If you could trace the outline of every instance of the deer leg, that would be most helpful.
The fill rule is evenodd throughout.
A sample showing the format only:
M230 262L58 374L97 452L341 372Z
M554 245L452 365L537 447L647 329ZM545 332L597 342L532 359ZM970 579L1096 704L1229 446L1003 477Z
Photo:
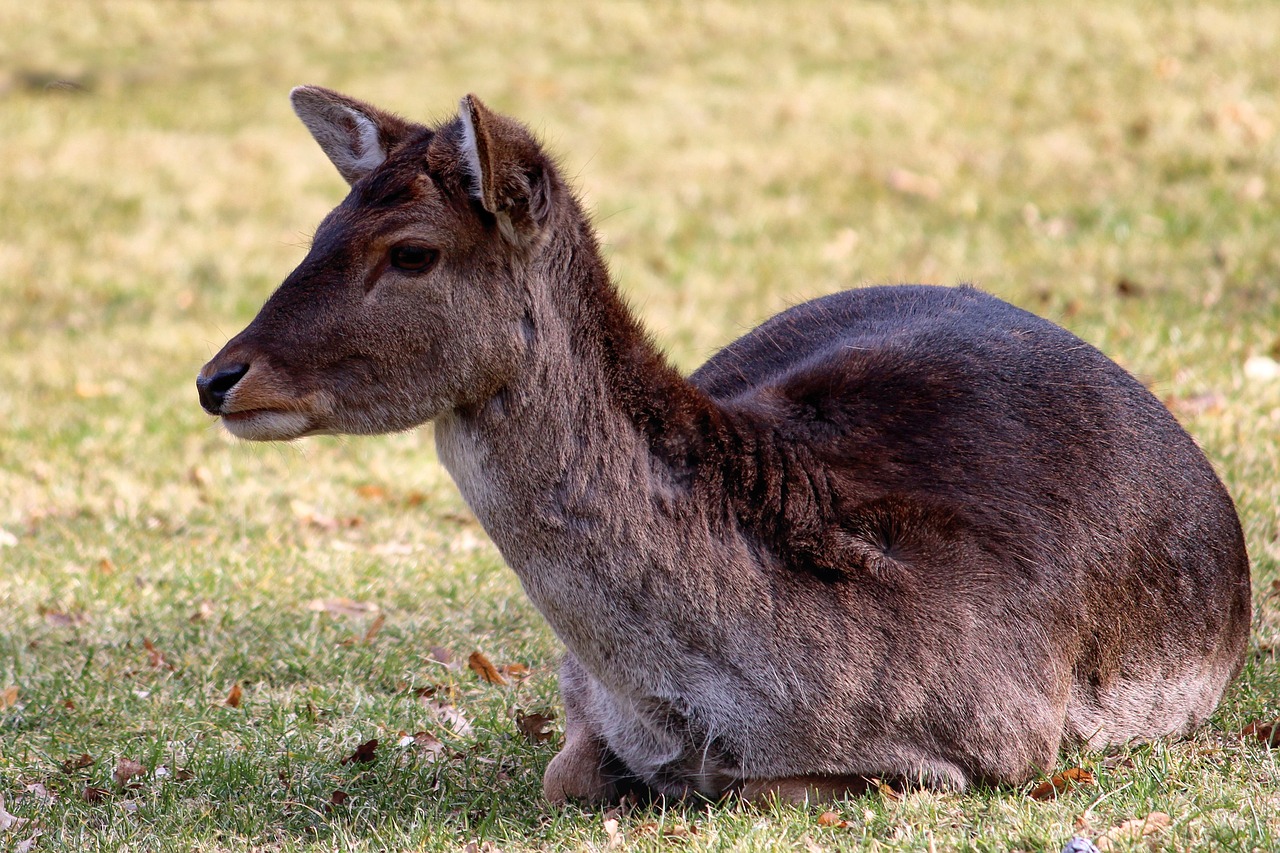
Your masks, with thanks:
M617 801L626 790L627 777L620 761L609 748L587 714L586 677L576 660L570 655L565 658L561 673L561 691L565 706L565 744L549 764L543 777L543 795L551 804L573 800L596 804Z

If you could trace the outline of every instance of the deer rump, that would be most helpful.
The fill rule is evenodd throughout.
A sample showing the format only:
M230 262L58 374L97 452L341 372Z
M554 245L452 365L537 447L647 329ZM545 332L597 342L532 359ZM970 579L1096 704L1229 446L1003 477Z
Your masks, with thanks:
M727 469L720 496L766 590L728 570L720 594L769 605L766 609L698 608L701 623L674 626L687 645L671 697L636 696L622 684L603 686L571 656L561 681L571 710L604 734L607 796L636 782L669 796L732 790L797 799L857 791L865 776L960 790L973 783L1018 783L1051 766L1061 745L1104 746L1186 732L1208 718L1241 663L1249 617L1249 565L1233 504L1200 450L1153 395L1100 352L1059 327L972 288L896 286L841 292L794 307L729 345L690 377L751 440Z

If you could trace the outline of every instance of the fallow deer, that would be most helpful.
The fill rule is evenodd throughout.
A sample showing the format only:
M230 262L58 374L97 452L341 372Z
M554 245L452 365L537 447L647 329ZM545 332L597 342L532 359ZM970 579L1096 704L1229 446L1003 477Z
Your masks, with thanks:
M320 226L305 260L198 375L200 402L237 437L280 441L316 434L379 434L433 422L439 456L492 539L564 646L565 746L545 770L545 796L606 802L631 785L665 796L839 796L870 776L959 791L975 783L1020 783L1051 766L1061 745L1099 746L1185 733L1209 717L1241 663L1251 614L1248 558L1233 503L1202 453L1154 396L1111 360L1062 328L969 287L886 286L839 292L790 308L726 347L687 379L672 367L619 297L575 192L527 128L466 96L456 118L429 128L321 87L293 91L294 110L352 189Z

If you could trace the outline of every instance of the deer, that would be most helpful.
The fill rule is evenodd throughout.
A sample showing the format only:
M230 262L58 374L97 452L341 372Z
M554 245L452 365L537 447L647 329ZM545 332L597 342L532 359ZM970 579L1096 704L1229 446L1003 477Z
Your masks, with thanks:
M280 442L318 434L379 435L432 423L438 457L531 601L566 648L559 683L564 706L564 745L544 769L543 792L549 802L610 803L639 790L654 797L805 801L857 794L871 778L944 791L1023 784L1052 769L1060 751L1183 736L1207 720L1241 667L1252 613L1249 561L1234 503L1203 453L1158 399L1124 369L1066 329L970 286L887 285L837 291L787 309L725 347L685 377L647 334L612 279L583 204L533 132L469 94L451 119L428 127L321 86L293 89L292 108L351 189L319 226L304 260L197 375L199 403L235 437Z

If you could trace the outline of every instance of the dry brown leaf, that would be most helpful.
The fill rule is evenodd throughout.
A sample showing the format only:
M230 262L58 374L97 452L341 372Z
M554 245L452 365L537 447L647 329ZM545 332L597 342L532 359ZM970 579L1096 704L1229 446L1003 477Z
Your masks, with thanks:
M308 603L308 610L315 612L325 612L333 615L350 616L358 616L379 612L378 606L368 602L362 602L343 597L325 599L316 599Z
M330 803L334 805L341 805L349 799L350 795L341 789L334 790L330 797Z
M119 785L123 786L128 784L134 778L145 773L146 769L140 762L126 757L120 757L112 775L113 780Z
M352 754L340 760L340 764L345 765L351 763L372 763L376 758L376 750L379 744L379 740L376 737L358 745Z
M489 683L502 686L507 684L507 680L497 669L488 658L479 651L475 651L468 657L468 666L481 677L481 679Z
M836 828L846 828L852 825L850 822L840 817L838 813L831 811L827 811L819 815L817 822L820 826Z
M1029 796L1033 799L1040 801L1054 800L1061 792L1076 785L1091 785L1095 783L1095 776L1091 772L1074 766L1038 784L1030 791Z
M434 646L430 649L428 660L450 667L454 664L454 655L447 648L440 646Z
M902 793L880 779L876 778L871 780L880 794L886 799L892 802L900 802L903 797Z
M373 484L365 484L356 488L356 493L361 497L368 500L384 500L387 496L387 490L381 486Z
M20 693L19 688L15 685L11 685L0 692L0 710L4 710L14 706L18 701Z
M1280 720L1274 721L1254 721L1245 726L1240 734L1245 737L1252 737L1269 747L1280 746ZM1 702L0 707L4 707Z
M430 732L420 731L412 734L403 733L397 745L403 748L412 747L415 751L432 761L437 759L444 753L444 744Z
M163 653L159 651L149 638L144 638L143 645L148 654L148 661L150 666L154 668L165 669L171 671L175 670L175 666L167 660Z
M69 774L92 765L96 762L89 754L85 753L79 756L65 760L61 765L62 773Z
M241 704L243 696L243 691L239 682L236 682L229 692L224 702L225 706L233 708L239 708Z
M555 716L553 712L549 711L526 714L517 709L515 721L518 729L529 741L536 743L546 742L554 737L555 733L551 726Z
M94 804L104 802L110 795L110 791L103 788L91 786L86 786L82 792L82 797L86 802Z
M1171 826L1172 820L1168 814L1161 812L1151 812L1147 816L1123 821L1110 829L1093 842L1099 851L1111 850L1116 843L1136 841L1163 832Z
M368 628L363 638L363 642L367 644L371 643L377 636L385 623L386 618L384 613L379 613L374 619Z
M530 676L531 672L530 667L517 663L499 666L498 670L503 676L517 682L523 681Z

